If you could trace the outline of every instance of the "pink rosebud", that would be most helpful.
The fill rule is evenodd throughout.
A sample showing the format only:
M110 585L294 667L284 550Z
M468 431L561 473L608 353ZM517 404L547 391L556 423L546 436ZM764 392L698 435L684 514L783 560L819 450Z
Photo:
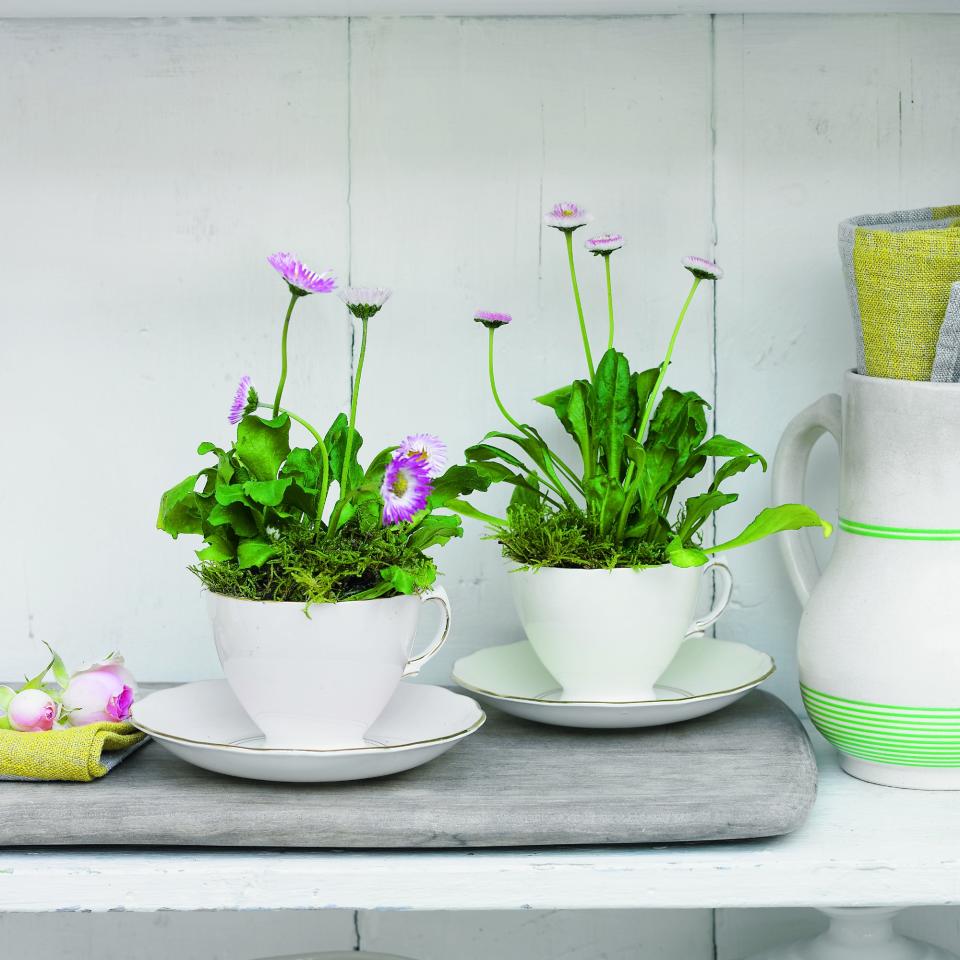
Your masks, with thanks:
M73 675L63 695L63 705L70 725L77 726L100 722L121 722L129 717L130 709L135 697L135 687L125 681L130 675L122 666L122 659L120 665L115 664L92 668Z
M50 695L40 689L27 689L19 692L11 700L7 708L7 717L12 729L23 732L38 732L52 730L59 712L58 705Z

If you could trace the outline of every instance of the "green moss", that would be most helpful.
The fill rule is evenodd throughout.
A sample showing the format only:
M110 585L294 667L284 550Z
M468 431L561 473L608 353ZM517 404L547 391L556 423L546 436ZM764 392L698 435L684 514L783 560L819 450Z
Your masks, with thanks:
M522 566L531 568L550 567L596 569L633 568L667 563L665 545L628 541L617 544L612 534L603 535L591 517L578 510L551 511L528 506L514 505L508 512L508 525L491 536L501 544L504 556Z
M210 591L232 597L265 601L292 601L307 604L395 596L399 593L383 576L384 571L400 569L418 587L430 585L436 579L436 565L425 553L409 547L409 534L404 525L382 526L379 522L365 523L353 518L329 541L324 536L316 543L312 527L289 527L275 542L279 554L260 567L241 569L235 561L200 563L189 568Z

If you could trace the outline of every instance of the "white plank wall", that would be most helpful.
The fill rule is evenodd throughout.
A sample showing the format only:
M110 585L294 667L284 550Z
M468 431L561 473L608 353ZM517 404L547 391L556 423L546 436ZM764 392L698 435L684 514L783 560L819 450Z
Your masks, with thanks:
M8 398L0 492L7 509L0 563L0 667L10 676L32 669L45 639L74 661L120 646L143 679L191 679L217 673L202 603L189 573L190 544L174 543L152 529L159 491L195 467L194 444L229 437L224 415L237 376L248 372L267 389L275 382L283 290L262 258L285 247L356 281L392 285L396 296L373 325L360 426L374 448L410 430L436 430L457 450L498 424L486 392L482 334L469 319L478 305L511 310L517 322L498 336L500 382L507 405L545 424L526 399L575 375L581 361L559 237L539 229L540 212L553 199L578 198L597 213L596 228L625 232L629 244L614 262L622 345L637 364L657 362L686 284L676 260L686 252L716 253L729 277L691 313L672 380L715 401L718 428L771 454L789 416L838 384L854 353L834 241L836 221L854 213L955 200L960 128L960 18L927 16L701 16L552 20L401 19L0 22L0 264L0 377ZM38 936L63 955L120 958L136 938L144 957L247 958L312 948L393 950L418 958L657 958L734 960L818 926L812 912L702 911L687 913L390 915L0 916L0 937L14 955ZM441 680L457 654L519 635L498 550L473 527L441 556L457 617L454 637L430 676ZM735 555L736 600L718 632L768 649L781 666L771 688L796 703L792 647L799 613L770 542ZM313 298L299 307L291 338L298 351L287 396L292 406L327 421L348 397L351 337L337 300ZM941 908L907 912L903 930L960 951L960 914ZM766 503L768 477L746 479L742 502L720 515L719 534L729 534ZM836 456L826 449L816 456L809 496L827 514L835 509ZM604 334L599 265L582 257L580 276L598 346Z

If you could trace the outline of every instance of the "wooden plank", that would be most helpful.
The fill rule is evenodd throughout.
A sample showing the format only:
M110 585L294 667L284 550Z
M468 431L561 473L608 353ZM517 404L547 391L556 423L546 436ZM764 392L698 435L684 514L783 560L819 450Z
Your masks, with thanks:
M273 17L416 16L609 16L708 13L732 14L849 13L957 13L955 0L398 0L282 0L274 4L263 0L87 0L78 3L67 0L3 0L0 16L66 18L89 17Z
M855 780L840 772L831 748L817 744L821 777L818 802L806 826L784 837L748 842L554 850L343 851L339 852L210 850L18 850L7 847L0 852L0 903L10 912L146 910L273 909L525 910L743 907L960 905L960 839L955 828L956 800L952 793L890 790Z
M0 783L0 802L9 813L0 821L0 845L175 845L340 848L490 847L636 843L728 839L775 835L799 827L813 803L817 774L808 741L795 716L778 700L760 691L713 716L672 726L633 731L583 731L536 725L494 712L481 732L429 765L389 778L332 785L288 785L231 779L189 766L155 744L147 745L97 783L78 789L58 784Z

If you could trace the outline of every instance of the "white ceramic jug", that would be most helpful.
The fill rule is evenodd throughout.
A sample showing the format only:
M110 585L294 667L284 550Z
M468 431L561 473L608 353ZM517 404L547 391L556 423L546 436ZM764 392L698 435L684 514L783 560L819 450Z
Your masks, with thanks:
M845 398L828 394L791 421L780 442L773 470L774 502L802 502L804 474L811 449L822 433L831 433L841 447L839 531L831 561L821 575L810 543L802 531L779 537L789 576L804 608L798 636L800 683L805 706L817 729L840 750L841 765L851 775L880 784L921 789L960 789L960 462L960 384L905 381L863 376L850 372L845 376Z

